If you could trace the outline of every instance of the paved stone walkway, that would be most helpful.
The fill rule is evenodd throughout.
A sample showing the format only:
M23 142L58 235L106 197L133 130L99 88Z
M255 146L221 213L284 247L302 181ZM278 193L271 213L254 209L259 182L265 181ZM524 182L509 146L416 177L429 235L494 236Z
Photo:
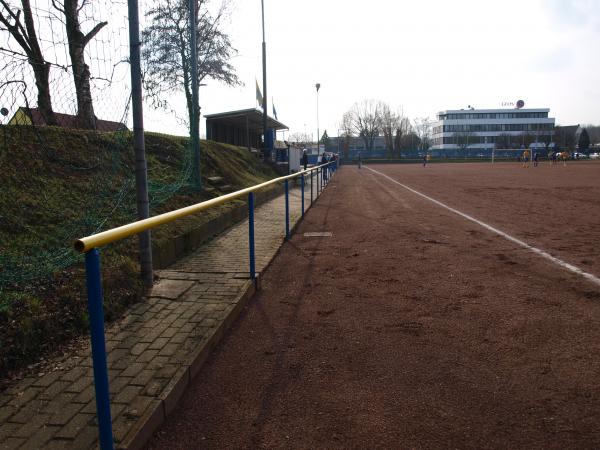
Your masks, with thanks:
M248 276L248 225L247 220L230 229L167 269L159 272L159 280L148 299L133 306L121 321L112 325L106 333L113 428L116 448L137 448L173 409L185 388L254 290ZM84 449L97 447L97 429L91 353L89 348L72 358L58 370L23 379L0 394L0 449ZM255 228L256 268L259 273L265 269L281 245L285 234L284 197L280 196L258 208L255 213ZM292 227L300 217L300 190L293 189L290 196L290 220ZM310 206L310 184L305 191L305 208Z

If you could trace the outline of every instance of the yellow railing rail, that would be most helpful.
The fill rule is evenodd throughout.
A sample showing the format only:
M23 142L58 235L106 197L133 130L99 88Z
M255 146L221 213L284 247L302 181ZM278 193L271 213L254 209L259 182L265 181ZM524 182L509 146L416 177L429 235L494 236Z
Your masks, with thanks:
M74 248L80 252L86 252L94 248L98 248L113 242L115 242L139 233L176 220L237 198L273 184L281 182L288 179L292 179L322 168L335 163L336 161L330 162L317 166L289 175L276 178L263 183L246 188L186 207L134 222L79 239L74 242Z

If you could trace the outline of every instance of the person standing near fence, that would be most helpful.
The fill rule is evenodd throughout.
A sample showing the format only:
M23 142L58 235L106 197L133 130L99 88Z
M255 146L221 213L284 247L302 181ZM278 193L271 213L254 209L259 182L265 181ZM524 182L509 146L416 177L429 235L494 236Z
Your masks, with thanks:
M358 155L358 169L361 169L362 163L362 159L361 152L359 152Z
M322 181L324 184L327 180L328 178L328 167L324 167L321 172L322 174ZM320 165L325 164L328 162L326 153L324 152L321 158Z
M303 153L301 159L301 163L303 166L303 170L307 170L308 163L308 159L307 150L305 149L304 148Z

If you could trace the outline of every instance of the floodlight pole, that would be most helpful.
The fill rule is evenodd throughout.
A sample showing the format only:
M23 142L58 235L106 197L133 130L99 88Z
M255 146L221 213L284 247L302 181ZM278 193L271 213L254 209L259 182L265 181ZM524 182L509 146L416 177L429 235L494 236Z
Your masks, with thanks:
M132 107L135 162L135 171L137 206L137 216L139 220L149 218L149 205L147 175L147 164L145 156L145 147L143 117L140 51L141 43L139 31L139 15L138 0L128 0L130 55L130 69L132 85ZM153 267L151 245L151 233L149 229L139 234L139 244L141 277L146 288L150 288L153 283Z
M263 114L263 156L266 161L267 159L267 131L268 133L267 124L267 89L266 66L266 50L265 31L264 8L264 0L261 0L262 22L262 55L263 77L263 100L262 104Z
M320 83L316 83L315 88L316 86L317 97L316 95L317 111L317 155L320 156L320 147L319 143L320 139L319 120L319 95L318 95L320 87Z
M190 31L190 47L191 65L192 105L190 129L191 144L194 162L193 173L193 182L195 190L201 190L202 186L200 162L199 115L199 100L198 59L197 36L196 7L196 0L189 0L188 6L190 17L189 23Z

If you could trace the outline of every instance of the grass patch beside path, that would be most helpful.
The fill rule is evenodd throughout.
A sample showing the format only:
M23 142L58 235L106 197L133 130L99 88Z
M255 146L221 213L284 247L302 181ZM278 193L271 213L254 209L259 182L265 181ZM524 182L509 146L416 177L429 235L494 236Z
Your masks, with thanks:
M0 126L0 283L0 380L16 376L41 357L57 351L75 337L88 332L87 300L82 256L71 250L73 239L136 220L134 161L131 133L103 133L47 127ZM151 215L160 214L273 178L275 173L245 149L202 140L201 165L204 186L209 189L198 192L189 184L191 158L187 138L147 132L146 139ZM128 306L139 299L142 292L139 277L137 239L133 238L102 248L102 268L106 319L110 321L120 317ZM233 202L153 230L153 241L158 242L186 232L232 208ZM223 177L212 186L207 177Z

